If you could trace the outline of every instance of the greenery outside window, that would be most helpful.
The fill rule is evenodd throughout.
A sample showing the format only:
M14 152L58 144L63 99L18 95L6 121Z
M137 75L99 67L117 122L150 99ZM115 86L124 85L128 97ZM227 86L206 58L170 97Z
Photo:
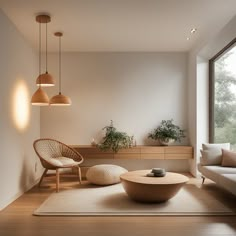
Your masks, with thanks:
M210 126L210 142L216 143L229 142L231 143L233 149L236 150L236 38L232 41L209 61L210 83Z

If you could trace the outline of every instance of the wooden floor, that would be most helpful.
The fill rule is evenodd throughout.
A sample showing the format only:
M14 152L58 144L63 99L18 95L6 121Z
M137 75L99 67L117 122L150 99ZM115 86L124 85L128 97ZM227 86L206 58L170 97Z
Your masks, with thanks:
M210 236L236 236L236 216L177 216L179 217L170 216L132 217L134 216L124 217L81 217L77 216L73 217L65 217L59 216L55 217L37 216L33 216L32 213L51 193L55 191L55 178L49 177L43 183L40 189L35 187L14 202L2 211L0 213L0 236L42 236L53 235L60 236L64 235L73 236L73 235L80 236L86 235L101 236L147 236L151 235L160 236ZM61 178L61 187L64 189L77 188L78 184L77 179L68 175ZM223 191L219 191L222 198L236 210L236 198L230 194ZM204 187L209 188L217 188L214 183L207 181ZM200 184L200 180L192 179L190 180Z

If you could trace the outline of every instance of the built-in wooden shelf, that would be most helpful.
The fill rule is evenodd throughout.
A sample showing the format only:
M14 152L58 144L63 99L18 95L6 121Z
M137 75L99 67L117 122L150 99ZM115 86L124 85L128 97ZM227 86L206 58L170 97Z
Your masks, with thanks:
M78 151L85 159L163 159L161 160L168 159L192 159L193 157L193 147L189 146L138 146L120 150L116 153L115 153L111 151L102 151L98 148L94 146L86 145L71 145L71 147Z

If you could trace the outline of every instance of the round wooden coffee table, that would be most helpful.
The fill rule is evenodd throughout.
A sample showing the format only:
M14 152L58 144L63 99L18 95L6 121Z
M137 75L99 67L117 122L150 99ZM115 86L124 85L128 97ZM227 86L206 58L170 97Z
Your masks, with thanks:
M166 173L166 176L162 177L147 177L146 174L152 170L139 170L137 171L132 171L121 175L120 178L123 186L126 192L130 198L136 201L147 202L161 202L166 201L175 196L180 189L189 179L185 175L169 172Z

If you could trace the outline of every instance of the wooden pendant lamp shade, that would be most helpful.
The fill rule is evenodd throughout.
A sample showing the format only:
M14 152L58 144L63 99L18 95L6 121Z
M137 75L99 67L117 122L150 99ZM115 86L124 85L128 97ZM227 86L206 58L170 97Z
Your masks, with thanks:
M60 93L57 95L53 96L50 100L50 105L57 106L70 106L71 104L71 99L68 97Z
M37 86L48 87L55 86L55 82L53 77L52 76L52 75L47 72L43 73L45 74L40 74L37 79L36 82Z
M70 98L66 96L61 93L61 37L64 35L60 32L56 32L54 35L58 37L59 37L59 94L54 96L50 99L50 105L55 106L70 106L71 104L71 100Z
M46 58L46 72L42 74L39 75L36 81L37 86L47 87L54 86L55 86L55 81L51 74L48 73L47 68L47 23L51 22L51 17L48 15L40 15L36 16L36 21L40 24L44 23L45 25L46 23L46 54L45 52ZM40 38L40 52L38 53L41 53L41 35Z
M48 106L49 102L49 100L48 96L44 90L43 92L43 90L40 86L35 93L33 95L31 99L31 104L33 105L44 106Z
M43 76L41 74L41 23L47 23L51 20L49 16L45 15L38 15L36 18L36 20L39 24L39 75L37 79L37 84L39 84L39 87L33 95L31 99L31 103L32 105L41 106L45 106L49 105L49 100L48 96L45 91L41 88L41 81L45 81L43 80Z

